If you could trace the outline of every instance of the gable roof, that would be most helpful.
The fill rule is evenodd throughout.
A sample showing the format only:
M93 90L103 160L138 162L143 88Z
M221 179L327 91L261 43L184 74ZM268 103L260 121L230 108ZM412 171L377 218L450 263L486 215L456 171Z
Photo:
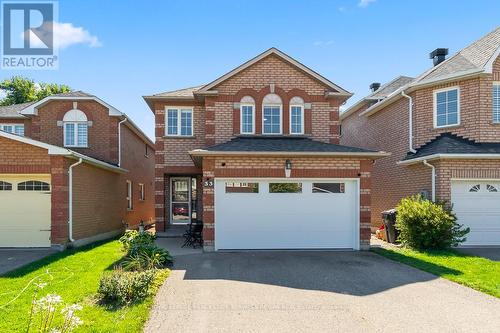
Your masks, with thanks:
M483 142L479 143L473 140L461 137L457 135L446 132L448 133L443 133L418 148L415 153L408 152L402 162L403 163L408 164L420 161L424 159L441 158L448 156L465 157L465 155L474 155L478 158L495 155L500 160L500 143L495 142L487 143Z
M17 104L5 106L0 106L0 121L1 123L1 119L25 119L26 117L21 114L20 115L20 111L32 104L34 103L32 102L29 102L25 103Z
M361 114L367 116L373 114L381 109L385 106L397 100L402 97L401 92L405 91L407 93L422 87L435 85L466 78L474 77L483 73L491 73L493 63L500 54L500 26L496 29L466 47L436 66L429 69L420 75L413 81L399 88L390 94L386 98L370 107Z
M341 120L347 117L357 111L367 103L375 103L386 98L392 93L401 87L406 85L416 79L408 76L403 76L401 75L386 83L374 92L367 96L363 98L346 110L342 112L340 116Z

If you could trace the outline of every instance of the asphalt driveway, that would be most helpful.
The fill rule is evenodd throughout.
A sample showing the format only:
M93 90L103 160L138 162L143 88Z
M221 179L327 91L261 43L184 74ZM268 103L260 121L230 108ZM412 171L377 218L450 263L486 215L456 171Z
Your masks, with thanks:
M500 261L500 247L485 247L477 248L467 247L463 247L461 248L457 248L457 250L466 254L474 256L482 257L495 261Z
M57 252L58 251L48 248L37 248L15 249L6 248L4 249L0 249L0 275L28 264L35 261L39 260L49 255Z
M254 252L198 254L177 256L175 266L171 276L160 290L144 332L317 332L324 331L355 332L365 331L446 332L496 332L500 326L500 300L402 264L389 260L370 252Z

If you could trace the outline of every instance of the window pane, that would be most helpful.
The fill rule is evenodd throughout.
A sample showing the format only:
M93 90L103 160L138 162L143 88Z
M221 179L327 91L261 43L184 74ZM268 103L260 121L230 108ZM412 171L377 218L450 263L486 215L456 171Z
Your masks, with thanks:
M446 101L446 92L440 92L436 94L437 101L438 105L440 103L445 103Z
M12 189L12 184L8 182L0 181L0 191L11 191Z
M447 122L446 115L440 115L438 116L437 117L437 126L443 126L447 125Z
M13 127L10 125L3 125L2 130L6 132L13 133Z
M264 109L264 131L262 131L266 134L279 134L280 132L280 126L281 122L280 115L280 107L278 106L265 106Z
M50 185L47 183L39 181L25 181L27 182L22 182L18 184L18 191L50 191Z
M447 92L447 98L448 102L453 101L457 101L458 96L458 92L455 88L454 90L451 90Z
M458 89L455 89L447 91L436 93L436 126L443 126L454 125L458 124L458 111L459 107L458 102Z
M192 130L191 126L192 120L192 111L190 110L181 110L181 135L189 136L192 135Z
M302 193L302 183L270 183L269 186L269 193Z
M189 214L189 203L173 203L172 206L172 216L174 220L188 221L190 219Z
M87 140L88 134L88 128L86 123L80 123L78 124L77 125L77 132L78 130L77 137L77 145L81 147L86 147L88 143Z
M438 104L437 107L437 115L445 115L446 113L446 104Z
M298 106L293 106L291 109L291 133L294 134L301 134L302 132L302 107Z
M65 143L63 143L67 146L74 146L75 144L75 131L74 124L72 123L67 123L64 125L65 131Z
M458 122L458 114L456 113L450 113L448 114L447 123L448 125L457 124Z
M178 133L178 113L176 109L169 109L167 112L167 134L170 135L177 135Z
M225 192L228 193L259 193L259 183L236 182L235 182L226 182L225 185Z
M14 131L15 134L22 136L24 136L24 125L16 125Z
M242 116L241 114L242 122L242 133L253 133L253 106L247 105L245 105L241 107Z
M493 96L492 100L493 104L493 121L496 122L500 122L500 85L494 85L493 88Z
M345 183L313 183L312 192L313 193L345 193Z

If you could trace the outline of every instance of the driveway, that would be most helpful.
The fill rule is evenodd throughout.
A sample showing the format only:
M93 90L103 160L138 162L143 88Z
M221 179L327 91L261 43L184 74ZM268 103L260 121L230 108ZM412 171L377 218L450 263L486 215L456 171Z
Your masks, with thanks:
M466 254L475 256L482 257L495 261L500 261L500 247L489 247L473 248L464 247L460 248L456 248L459 249L457 250Z
M49 255L57 252L58 251L49 248L45 249L0 249L0 275L12 270L16 269L30 263L41 259Z
M425 332L496 332L500 326L500 300L369 252L267 252L211 253L178 256L171 276L160 290L144 332L316 332L323 331L354 332L366 331Z

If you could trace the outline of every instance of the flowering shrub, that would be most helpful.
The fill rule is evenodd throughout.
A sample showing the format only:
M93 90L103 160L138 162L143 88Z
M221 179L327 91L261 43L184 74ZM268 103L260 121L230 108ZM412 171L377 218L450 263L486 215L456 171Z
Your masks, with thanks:
M53 333L67 333L72 331L84 322L79 317L75 315L76 312L82 310L82 306L77 304L73 304L65 306L61 297L56 294L48 294L44 297L37 299L38 292L46 286L46 283L38 283L34 292L26 332Z
M107 304L116 305L124 305L143 300L148 295L149 287L153 284L155 276L155 270L149 270L141 272L128 272L118 269L108 273L104 274L101 279L99 284L98 293L102 302Z
M119 240L122 245L124 250L127 251L133 250L134 247L140 247L145 246L154 245L155 235L148 232L139 232L135 230L127 230L123 236Z

